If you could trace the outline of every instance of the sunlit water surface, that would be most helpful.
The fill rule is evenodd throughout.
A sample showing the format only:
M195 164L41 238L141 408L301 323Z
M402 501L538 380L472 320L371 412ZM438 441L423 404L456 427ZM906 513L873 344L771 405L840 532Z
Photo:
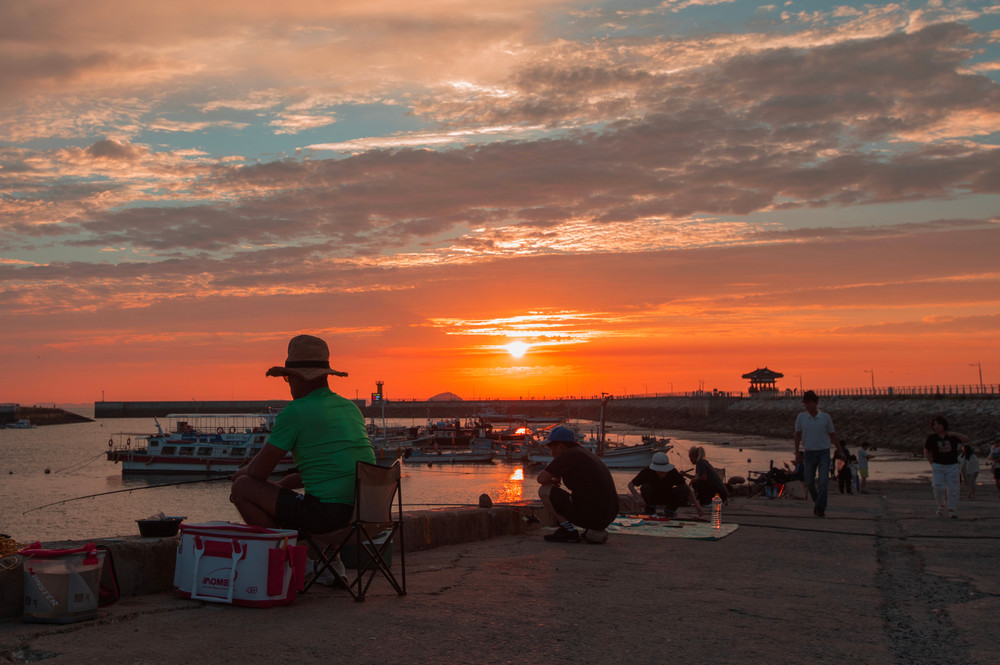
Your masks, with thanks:
M149 486L183 480L175 476L122 479L120 466L104 459L109 439L119 432L153 432L152 418L135 419L106 419L87 423L39 427L27 430L0 429L0 530L21 542L98 538L138 534L135 520L159 513L186 516L188 523L215 520L241 521L228 499L228 483L224 480L160 487ZM404 466L402 489L405 510L477 504L481 494L488 494L494 503L536 499L536 468L522 468L520 464L498 463L491 465ZM705 447L708 459L730 475L746 476L748 471L766 471L772 462L778 467L791 460L792 441L737 435L643 430L612 424L608 438L612 443L639 444L644 434L672 438L671 461L682 470L691 468L686 452L692 444ZM928 477L928 466L922 457L880 450L871 465L872 480L915 480ZM627 484L639 470L612 470L612 474L620 493L627 493ZM582 433L589 434L594 426L587 421L579 421ZM419 425L424 423L401 419L387 424ZM43 508L38 507L55 502L63 502Z

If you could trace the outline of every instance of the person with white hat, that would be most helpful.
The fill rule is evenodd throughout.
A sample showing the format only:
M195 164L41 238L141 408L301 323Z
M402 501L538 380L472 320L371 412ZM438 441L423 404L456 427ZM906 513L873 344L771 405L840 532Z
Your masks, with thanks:
M666 453L658 452L653 455L650 465L639 472L628 484L628 489L635 498L644 500L646 513L655 513L657 506L663 506L673 514L681 506L694 506L699 516L703 516L704 512L693 490L686 482L683 476L670 461Z
M546 535L545 540L552 542L585 542L599 544L606 542L608 535L606 529L618 514L618 494L613 478L606 466L595 454L579 445L574 432L564 425L552 429L545 444L550 448L554 459L538 475L539 495L545 507L559 524L555 532ZM573 525L583 526L585 530L582 538Z
M327 378L331 375L344 377L347 373L331 369L329 348L324 340L310 335L298 335L289 342L285 365L268 368L265 376L281 376L288 383L292 400L276 418L267 442L250 463L233 474L230 499L247 524L273 528L299 529L313 533L326 533L348 525L353 512L356 461L375 463L374 453L365 428L364 419L356 404L330 390ZM290 451L297 470L276 482L268 480L276 466ZM304 494L293 491L304 487Z

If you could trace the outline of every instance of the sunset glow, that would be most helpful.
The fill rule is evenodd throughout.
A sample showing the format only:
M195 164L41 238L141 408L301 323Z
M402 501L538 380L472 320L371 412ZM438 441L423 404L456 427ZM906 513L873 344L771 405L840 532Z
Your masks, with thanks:
M519 341L515 341L506 345L507 352L514 358L519 358L523 357L530 347L530 345Z
M388 399L423 399L447 391L462 397L520 398L747 389L741 375L764 365L784 374L779 389L974 384L1000 382L1000 112L1000 15L993 4L970 0L861 3L637 0L627 2L519 0L489 5L467 0L292 3L92 0L84 3L35 0L6 13L0 91L0 402L40 404L128 400L285 399L288 387L263 375L284 358L288 338L302 331L325 337L332 347L338 393L364 398L383 380Z

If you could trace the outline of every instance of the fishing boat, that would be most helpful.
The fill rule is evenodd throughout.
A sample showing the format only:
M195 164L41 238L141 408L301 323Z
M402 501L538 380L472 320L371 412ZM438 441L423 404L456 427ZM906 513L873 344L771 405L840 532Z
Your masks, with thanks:
M592 436L583 441L577 432L577 439L582 446L592 451L610 469L630 469L647 467L651 463L653 455L661 452L665 453L672 449L669 438L643 437L642 443L634 445L610 445L606 440L606 432L609 427L605 421L605 406L614 397L604 392L601 404L599 422L599 431L596 438ZM526 450L527 463L538 465L546 465L554 459L548 447L540 443Z
M6 424L6 427L10 429L30 429L35 427L35 425L31 423L30 419L21 419L14 422Z
M117 444L113 438L108 444L107 460L122 464L122 475L151 474L228 475L250 461L268 440L277 412L255 414L172 414L167 416L169 424L166 432L155 417L156 434L119 432ZM275 466L274 475L285 474L295 467L289 453Z
M429 465L462 463L467 464L484 464L493 463L500 454L494 447L494 440L489 438L481 437L472 438L469 447L462 449L449 448L443 449L438 447L430 448L407 448L403 453L402 458L405 464L425 464Z
M579 444L594 452L609 469L623 469L647 467L651 463L653 454L671 450L674 446L648 443L627 446L613 447L605 447L602 451L594 440ZM528 461L533 464L546 465L554 459L550 452L546 450L536 450L528 454Z

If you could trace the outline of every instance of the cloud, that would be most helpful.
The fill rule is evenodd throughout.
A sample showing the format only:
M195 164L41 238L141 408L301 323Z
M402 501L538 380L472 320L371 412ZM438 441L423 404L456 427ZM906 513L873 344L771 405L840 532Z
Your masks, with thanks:
M126 142L122 142L112 139L103 139L89 146L84 152L90 157L94 159L120 160L130 162L134 162L146 155L148 151L140 147L132 145Z
M310 129L314 129L330 125L336 122L335 116L324 116L301 114L284 113L268 124L277 128L275 133L282 134L293 134Z
M103 315L129 327L152 316L182 322L192 312L223 324L222 312L264 322L270 310L283 320L329 312L352 320L351 330L376 328L413 334L391 348L414 357L417 340L447 355L441 337L461 337L468 353L483 352L473 323L502 319L498 331L517 331L515 306L526 311L579 313L578 329L565 314L563 331L595 330L577 346L613 345L630 338L768 337L809 331L848 336L926 321L928 312L964 322L980 307L984 329L996 307L996 278L981 255L995 240L1000 163L994 139L1000 105L994 33L975 31L988 9L933 2L918 10L893 3L789 12L787 25L775 26L777 8L680 0L641 10L591 6L567 15L565 5L513 1L484 10L473 3L297 3L279 8L255 2L120 4L103 0L79 5L38 1L18 10L0 28L0 56L17 65L0 76L0 307L8 313L62 323ZM726 17L708 33L699 22L713 3ZM725 29L741 13L754 14L753 23ZM472 297L487 312L462 312Z

